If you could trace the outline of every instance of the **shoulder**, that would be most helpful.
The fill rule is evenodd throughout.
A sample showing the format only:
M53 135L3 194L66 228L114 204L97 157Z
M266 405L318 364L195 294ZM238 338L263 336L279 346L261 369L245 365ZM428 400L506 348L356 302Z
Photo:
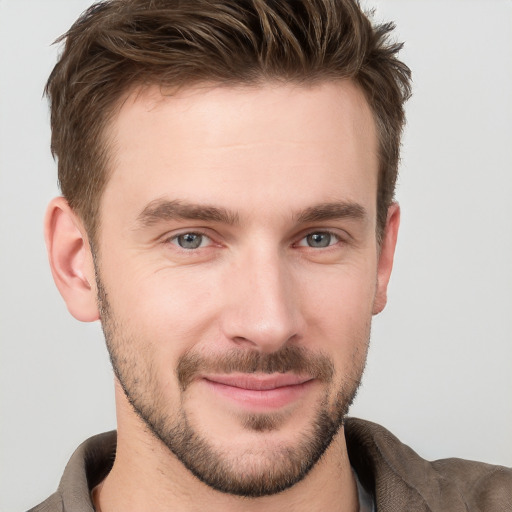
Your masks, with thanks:
M433 461L431 465L432 469L444 480L457 488L459 492L473 508L469 509L496 511L512 510L512 468L487 464L480 462L452 458Z
M63 507L61 495L57 493L54 493L43 502L35 507L31 508L28 512L63 512Z
M93 487L102 481L111 469L115 458L117 437L114 430L88 439L77 448L71 457L64 471L57 491L43 502L27 512L62 512L66 511L83 512L94 512L90 494Z
M379 511L413 510L418 511L472 511L501 512L505 510L512 510L512 469L483 463L458 459L446 459L435 461L426 461L408 446L402 443L390 432L383 427L374 423L351 418L346 421L345 433L350 460L364 485L374 493Z

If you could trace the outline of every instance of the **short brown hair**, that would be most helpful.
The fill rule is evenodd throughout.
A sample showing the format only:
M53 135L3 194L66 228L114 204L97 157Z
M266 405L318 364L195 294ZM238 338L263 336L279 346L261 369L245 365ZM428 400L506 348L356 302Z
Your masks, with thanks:
M387 210L393 199L399 159L400 139L405 118L403 104L410 94L410 71L396 56L402 45L390 42L388 37L394 26L390 23L373 26L356 0L111 0L98 3L89 8L58 41L66 40L64 49L48 80L45 91L51 104L52 152L58 159L58 175L62 192L71 206L81 216L92 242L98 229L100 198L108 179L108 143L104 133L105 127L115 113L124 94L135 87L150 84L179 87L204 82L224 84L256 84L265 80L281 80L305 84L323 80L350 79L361 87L373 112L379 137L379 181L377 203L377 222L379 239L386 222Z

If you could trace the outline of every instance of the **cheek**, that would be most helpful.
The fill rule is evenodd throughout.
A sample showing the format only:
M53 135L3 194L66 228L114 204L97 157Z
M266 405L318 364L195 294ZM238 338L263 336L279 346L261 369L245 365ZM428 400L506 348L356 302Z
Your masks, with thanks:
M301 294L307 306L306 308L311 314L320 316L327 322L349 326L357 326L364 319L371 316L376 289L376 262L370 257L366 261L361 261L351 265L342 265L326 270L321 268L314 272L304 272L301 281Z
M193 344L206 336L206 332L213 324L213 320L218 313L218 301L215 293L216 287L207 279L202 279L198 273L191 272L185 273L165 269L151 273L142 271L137 272L132 269L130 279L112 279L112 275L107 288L112 309L115 313L117 324L139 345L144 344L160 358L168 362L176 358ZM121 275L117 272L113 277Z
M305 302L303 309L308 332L308 338L313 340L317 345L316 349L328 351L333 359L337 367L353 367L353 360L365 357L370 329L376 285L375 269L370 265L362 265L358 268L354 266L339 269L323 279L313 279L304 287L302 295Z

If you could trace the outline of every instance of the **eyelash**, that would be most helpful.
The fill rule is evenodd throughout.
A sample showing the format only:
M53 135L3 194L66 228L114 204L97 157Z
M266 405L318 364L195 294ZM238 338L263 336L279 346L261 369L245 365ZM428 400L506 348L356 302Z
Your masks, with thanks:
M298 243L294 244L295 246L304 247L311 249L327 249L343 241L340 235L331 231L327 230L314 230L316 231L311 231L307 233L301 237ZM314 235L327 235L330 237L328 245L320 247L315 247L308 245L302 245L301 242ZM331 239L334 238L334 243L329 243L333 240Z
M212 242L213 242L212 238L205 233L201 231L187 231L172 236L166 239L165 242L175 245L181 250L188 252L191 252L197 249L205 248L201 246L205 238ZM180 237L184 237L188 235L194 235L202 238L200 245L197 247L187 248L179 245L178 240Z
M180 250L190 253L194 252L199 249L204 249L210 246L213 241L212 237L200 230L194 231L187 231L179 233L165 239L164 242L174 245ZM343 241L342 237L338 234L329 230L315 230L306 232L299 240L292 245L295 247L303 247L307 249L317 250L318 249L328 249ZM306 244L301 243L314 235L326 235L330 237L328 245L316 247ZM181 246L178 241L180 237L183 237L187 235L192 235L201 237L201 241L197 247L189 247L189 248ZM210 241L207 246L203 246L204 238ZM335 243L331 243L333 237Z

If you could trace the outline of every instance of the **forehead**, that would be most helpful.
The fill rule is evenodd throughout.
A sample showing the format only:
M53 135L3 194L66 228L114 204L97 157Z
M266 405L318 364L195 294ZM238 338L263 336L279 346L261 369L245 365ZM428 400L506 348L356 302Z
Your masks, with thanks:
M205 84L179 89L167 89L156 85L133 90L125 97L120 110L110 127L113 137L141 137L143 129L151 136L148 126L158 122L165 123L165 129L179 128L183 140L194 144L199 141L203 146L263 142L274 136L302 139L311 143L321 139L328 143L334 139L342 143L343 139L360 138L375 131L373 116L362 90L349 79L301 85L292 83L266 82L256 85L231 86L212 84ZM134 122L141 123L135 131L130 133Z
M129 203L140 210L151 201L163 197L202 203L215 203L235 210L283 204L297 209L306 208L312 203L343 199L375 202L377 179L377 138L372 114L363 94L352 82L345 80L308 86L271 83L255 86L233 87L204 85L168 93L155 86L131 92L109 127L112 155L111 175L101 204L117 205L112 196L122 196L125 205Z

